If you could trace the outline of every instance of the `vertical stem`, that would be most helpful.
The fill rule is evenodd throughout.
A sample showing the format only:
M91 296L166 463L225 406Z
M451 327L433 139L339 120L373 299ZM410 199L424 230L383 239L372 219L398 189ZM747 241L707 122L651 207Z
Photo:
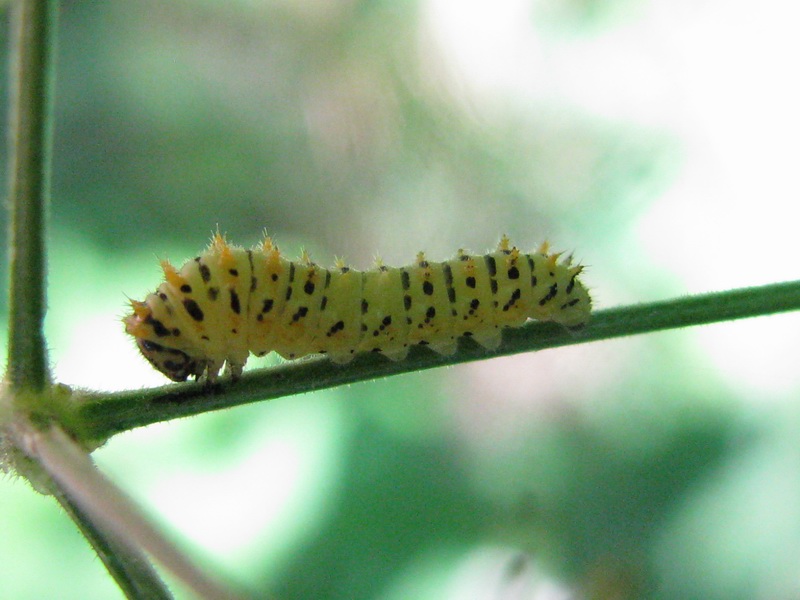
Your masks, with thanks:
M44 389L49 382L49 375L43 329L43 320L46 307L45 290L45 231L50 163L50 126L53 51L58 0L18 0L12 3L12 43L10 117L10 190L11 220L10 318L7 380L12 389L35 391Z

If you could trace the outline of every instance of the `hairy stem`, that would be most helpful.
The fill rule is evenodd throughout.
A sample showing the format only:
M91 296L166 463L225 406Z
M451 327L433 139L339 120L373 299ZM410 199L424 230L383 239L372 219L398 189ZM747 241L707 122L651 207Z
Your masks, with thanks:
M9 122L11 167L10 172L10 188L11 222L10 314L7 380L11 390L43 390L49 383L46 349L42 328L46 305L45 292L45 228L50 160L50 124L53 52L57 5L54 0L21 0L13 3L12 80Z
M145 571L141 563L141 551L146 552L179 579L200 598L211 600L231 600L245 596L226 588L188 560L178 549L141 511L127 495L97 470L90 457L56 425L43 431L22 420L17 420L13 430L16 446L40 465L57 486L68 507L74 506L82 524L88 524L89 534L101 534L103 549L114 554L121 546L125 546L124 552L103 559L106 564L110 561L124 570L126 579L134 572L144 576ZM163 592L165 590L153 580L141 583ZM135 558L135 564L127 563L130 558ZM119 572L112 572L116 579Z
M172 600L173 596L162 581L144 554L120 541L115 535L104 530L78 505L59 487L53 494L64 510L77 525L126 597L132 599Z

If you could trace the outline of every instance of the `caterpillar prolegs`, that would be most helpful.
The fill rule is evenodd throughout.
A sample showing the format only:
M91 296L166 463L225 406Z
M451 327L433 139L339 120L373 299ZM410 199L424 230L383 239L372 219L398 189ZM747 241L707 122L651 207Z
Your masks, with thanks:
M379 352L396 361L405 358L411 345L425 345L444 355L455 353L458 337L469 336L488 349L498 348L503 327L519 327L529 318L559 323L572 328L587 322L592 304L588 292L578 279L583 267L549 252L546 242L534 254L521 253L504 235L495 251L479 257L460 250L454 258L444 262L429 262L421 252L412 265L400 268L385 266L380 261L369 271L355 271L339 260L330 270L316 265L305 253L297 262L285 259L269 237L251 250L231 245L217 232L207 249L178 269L165 260L161 264L166 280L142 302L132 300L133 313L124 319L127 333L135 337L141 353L155 368L174 381L184 381L192 375L214 381L225 362L234 378L240 375L250 353L261 356L274 351L289 360L316 353L326 354L336 363L347 363L359 352Z

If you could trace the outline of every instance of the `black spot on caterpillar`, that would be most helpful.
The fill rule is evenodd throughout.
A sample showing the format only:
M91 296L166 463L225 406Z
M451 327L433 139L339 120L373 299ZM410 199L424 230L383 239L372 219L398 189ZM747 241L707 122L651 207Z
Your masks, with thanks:
M379 352L396 361L405 358L411 345L425 345L442 354L455 353L458 337L469 336L489 350L500 345L502 328L520 326L530 318L576 327L588 321L592 304L588 293L578 278L583 267L549 252L546 242L535 253L523 254L504 236L495 251L476 257L459 250L455 258L441 263L429 262L421 252L411 266L396 268L379 264L372 270L360 272L339 262L330 270L315 265L305 254L298 262L285 259L269 237L251 250L229 244L217 233L206 250L177 269L165 260L161 264L166 280L142 302L131 301L133 312L124 319L127 333L135 337L141 353L155 368L174 381L205 375L212 382L226 362L233 377L239 377L250 353L261 356L273 351L288 359L324 352L336 363L347 363L356 353Z

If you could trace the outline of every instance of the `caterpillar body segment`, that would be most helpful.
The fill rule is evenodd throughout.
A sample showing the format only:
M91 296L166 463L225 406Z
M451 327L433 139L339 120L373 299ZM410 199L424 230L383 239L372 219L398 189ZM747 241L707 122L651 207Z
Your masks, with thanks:
M555 321L571 328L586 323L592 306L588 292L577 278L582 269L542 246L536 253L523 254L503 237L496 250L485 255L471 255L461 250L448 262L430 262L421 252L412 265L400 268L379 264L369 271L355 271L339 261L330 270L316 265L305 254L298 262L285 259L269 238L250 250L228 244L218 233L205 251L178 269L163 261L165 281L142 302L132 301L133 312L124 319L127 332L135 337L140 350L153 366L175 382L205 374L211 382L225 363L234 378L240 375L250 353L262 356L273 350L288 360L322 352L338 363L347 363L358 353L379 352L396 361L405 358L411 345L425 345L442 354L453 354L459 337L469 336L488 349L496 349L501 340L501 328L521 326L528 318Z
M407 341L409 328L408 317L405 313L406 300L403 291L407 284L402 269L380 265L377 269L361 273L363 284L361 302L361 338L355 348L355 353L380 351L393 360L403 360L409 351ZM395 294L387 295L386 290L397 290ZM350 360L342 356L343 361Z
M323 339L328 348L328 354L334 362L345 363L350 361L358 346L359 341L364 337L362 331L362 297L363 281L366 274L340 265L327 272L320 305L320 319L318 325L318 338Z

